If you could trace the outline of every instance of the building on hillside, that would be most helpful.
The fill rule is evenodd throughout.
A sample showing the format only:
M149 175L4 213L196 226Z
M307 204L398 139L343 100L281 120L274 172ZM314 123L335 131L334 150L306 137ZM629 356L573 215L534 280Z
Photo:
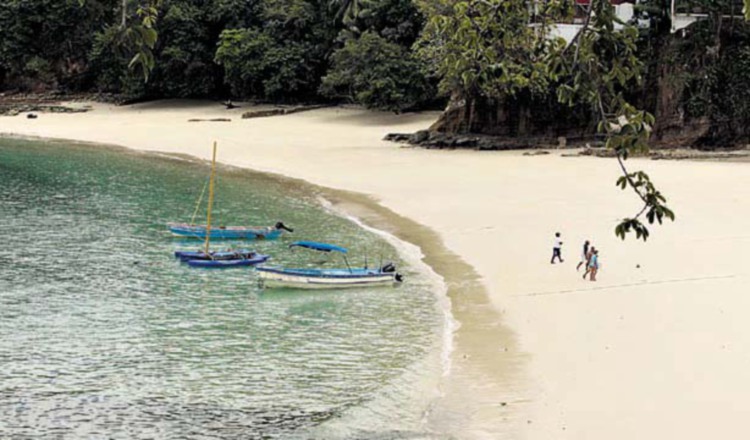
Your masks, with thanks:
M681 0L671 0L670 14L671 16L671 28L673 33L685 28L696 21L708 18L709 14L709 10L693 1ZM722 18L743 18L743 0L731 0L723 12Z
M676 32L699 20L709 17L709 11L704 7L697 5L695 1L685 0L670 0L670 8L671 28L672 32ZM551 36L561 37L570 43L584 23L591 0L575 0L573 17L565 22L556 23L552 29ZM638 0L609 0L615 8L615 13L622 22L630 22L633 18ZM723 15L724 18L742 18L743 0L732 0Z

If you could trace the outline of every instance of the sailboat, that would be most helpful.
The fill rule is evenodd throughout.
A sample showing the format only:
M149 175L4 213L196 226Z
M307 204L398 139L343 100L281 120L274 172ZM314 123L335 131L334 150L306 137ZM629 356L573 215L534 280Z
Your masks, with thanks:
M173 236L180 237L202 239L210 238L215 240L258 239L275 239L281 236L285 232L293 232L293 229L289 228L282 222L278 222L272 226L228 226L196 225L194 221L200 207L206 187L205 185L197 203L190 223L179 223L171 222L166 225Z
M192 267L203 267L218 268L255 265L267 261L270 257L266 255L259 254L254 251L245 249L222 251L210 251L210 242L212 234L204 234L205 242L204 249L200 251L176 251L175 256ZM209 196L207 208L207 221L206 230L211 230L212 210L214 195L217 144L214 141L212 163L209 184Z

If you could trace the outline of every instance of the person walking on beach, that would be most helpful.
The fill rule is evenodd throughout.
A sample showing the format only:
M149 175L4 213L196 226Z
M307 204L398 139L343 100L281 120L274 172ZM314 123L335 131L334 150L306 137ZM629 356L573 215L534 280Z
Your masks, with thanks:
M587 275L591 273L590 262L592 257L596 251L595 247L592 244L585 255L584 265L585 271L583 275L583 279L585 280Z
M596 281L596 276L600 267L599 259L598 254L599 254L598 250L594 250L591 257L589 261L590 275L590 281Z
M558 258L560 262L561 262L565 261L561 258L561 248L563 243L560 237L561 234L558 231L555 235L555 238L553 244L553 256L552 254L551 264L555 264L555 260L556 256Z
M577 272L580 269L581 265L587 265L588 263L589 255L589 250L590 244L589 240L586 240L583 246L581 257L581 259L576 268Z

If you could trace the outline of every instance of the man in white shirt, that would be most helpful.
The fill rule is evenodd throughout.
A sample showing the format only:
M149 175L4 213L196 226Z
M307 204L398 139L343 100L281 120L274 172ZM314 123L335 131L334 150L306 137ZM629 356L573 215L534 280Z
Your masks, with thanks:
M553 244L553 256L552 254L551 264L555 264L555 260L556 256L558 258L560 262L561 262L565 261L561 258L561 248L563 243L560 237L561 234L558 231L555 235L555 238Z

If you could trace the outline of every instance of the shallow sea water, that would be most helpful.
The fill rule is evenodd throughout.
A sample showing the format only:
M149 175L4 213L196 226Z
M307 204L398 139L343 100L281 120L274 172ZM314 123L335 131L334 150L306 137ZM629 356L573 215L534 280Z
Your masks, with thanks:
M281 219L296 232L279 240L238 243L272 255L276 264L341 264L333 257L288 250L287 244L296 239L322 240L349 247L352 265L363 265L367 253L371 267L383 260L395 260L408 281L400 287L337 291L259 290L253 268L225 270L193 269L178 263L172 256L173 250L196 248L200 243L171 239L164 223L189 220L209 172L206 162L69 143L0 139L0 330L0 437L77 439L188 438L434 438L423 422L443 367L444 313L439 305L439 284L383 237L321 207L313 188L260 174L224 167L219 169L215 215L221 224L272 224Z

